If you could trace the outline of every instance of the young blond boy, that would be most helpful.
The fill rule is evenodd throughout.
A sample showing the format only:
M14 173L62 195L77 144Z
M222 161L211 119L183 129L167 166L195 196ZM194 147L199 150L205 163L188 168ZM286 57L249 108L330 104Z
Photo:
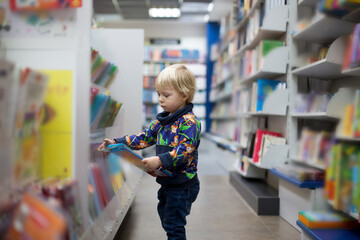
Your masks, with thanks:
M162 225L167 234L169 240L182 239L186 239L185 229L186 221L186 216L189 215L192 204L196 199L200 188L197 174L198 154L198 148L200 143L201 125L199 121L192 111L193 107L192 101L196 90L196 83L194 75L183 65L179 64L174 64L161 71L156 80L155 86L159 97L158 102L164 111L157 115L157 120L153 121L148 128L138 135L125 136L121 138L112 139L104 139L104 143L99 146L99 150L110 144L123 143L134 150L142 149L150 146L156 144L156 156L145 158L143 160L144 165L150 170L154 170L161 167L172 172L173 177L157 177L156 180L161 186L158 192L158 198L159 202L157 208Z

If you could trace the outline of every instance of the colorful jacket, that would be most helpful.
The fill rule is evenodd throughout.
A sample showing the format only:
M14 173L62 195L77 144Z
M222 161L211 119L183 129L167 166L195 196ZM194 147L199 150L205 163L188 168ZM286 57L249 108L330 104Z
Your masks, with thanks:
M164 168L172 172L174 176L170 177L157 177L156 181L163 186L176 187L185 186L192 182L197 181L198 148L200 143L201 125L199 121L192 111L193 104L188 104L188 105L169 116L169 112L162 112L157 115L157 120L153 121L148 128L138 135L123 136L125 137L114 139L118 143L123 143L133 150L139 150L156 144L156 154L160 159Z

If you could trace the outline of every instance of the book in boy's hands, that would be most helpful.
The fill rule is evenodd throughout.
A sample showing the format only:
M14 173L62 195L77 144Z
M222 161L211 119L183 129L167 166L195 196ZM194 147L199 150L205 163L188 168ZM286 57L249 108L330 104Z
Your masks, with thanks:
M346 228L348 229L353 228L357 228L360 226L356 219L352 218L351 217L344 214L335 212L317 211L300 211L299 214L299 220L306 226L311 229L316 229L339 228Z
M116 154L124 160L134 165L149 174L153 176L166 177L171 177L172 173L169 171L162 168L161 167L153 171L151 171L147 169L142 161L143 158L132 151L123 144L121 144L123 143L117 144L107 145L109 146L101 151L108 151Z

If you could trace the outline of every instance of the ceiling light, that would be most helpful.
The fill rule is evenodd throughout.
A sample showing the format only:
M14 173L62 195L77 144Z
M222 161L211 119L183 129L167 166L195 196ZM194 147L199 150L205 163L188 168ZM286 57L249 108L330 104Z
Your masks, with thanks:
M150 7L149 12L150 17L157 18L178 18L180 15L180 9L178 8L151 8Z
M207 22L208 22L209 18L209 15L207 13L204 17L204 21Z
M213 8L214 5L213 2L211 2L208 4L207 11L210 12L211 12Z

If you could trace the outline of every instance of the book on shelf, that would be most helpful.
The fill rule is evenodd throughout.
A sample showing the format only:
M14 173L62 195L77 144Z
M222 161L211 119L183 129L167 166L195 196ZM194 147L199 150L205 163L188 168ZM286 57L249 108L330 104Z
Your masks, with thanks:
M355 98L354 109L354 115L353 124L352 128L353 136L359 138L360 136L360 90L356 90Z
M307 167L300 165L296 164L284 164L286 165L277 166L276 169L279 172L289 177L297 180L301 182L317 182L324 181L325 177L325 172L322 170L317 169L306 166Z
M272 145L285 145L286 143L286 139L282 137L274 136L266 134L265 133L262 137L260 150L259 151L259 162L261 162L262 157L269 149Z
M348 216L343 213L336 212L322 211L300 211L299 214L299 220L306 226L311 229L324 229L337 228L346 229L359 228L360 226L358 222L353 218Z
M84 231L84 224L83 217L81 211L80 196L79 187L78 183L76 179L65 179L61 180L52 178L47 181L40 182L42 195L48 198L51 197L56 198L60 202L61 206L65 211L67 220L69 227L69 239L76 239L80 238Z
M263 135L269 135L279 137L281 137L281 133L265 130L261 129L257 129L256 132L254 147L252 158L254 163L259 163L261 159L260 155L260 151L262 144Z
M119 111L122 105L122 104L111 97L109 91L106 91L106 93L99 93L98 89L91 87L91 97L93 100L91 104L90 114L91 114L90 118L91 130L93 130L112 126Z
M318 7L320 11L329 14L339 16L343 16L354 10L359 7L360 7L360 3L358 1L348 0L321 0L319 3Z
M109 61L102 57L100 53L96 50L92 48L91 51L91 82L95 83L106 88L108 88L111 84L118 72L118 67L113 63Z
M26 192L23 195L15 213L12 224L4 239L65 239L68 233L68 229L67 220L60 208L53 201L51 202L34 193Z
M336 162L334 177L335 181L334 188L334 207L335 209L347 212L354 212L358 214L359 200L359 196L353 195L359 193L359 179L358 174L359 162L360 146L353 144L341 143L336 145L335 152L333 155L334 159L331 160Z
M132 151L123 144L113 144L104 149L104 151L109 151L119 156L121 159L126 161L132 164L138 168L149 174L153 176L166 177L171 177L172 173L169 171L160 167L160 168L153 171L146 169L142 161L143 158Z
M26 1L10 0L9 5L10 3L10 9L13 11L24 11L45 10L58 9L67 8L77 8L82 6L82 0L65 0L67 1L61 0L38 0Z
M256 92L256 98L255 103L256 101L255 108L256 112L262 111L263 109L264 102L269 95L275 90L278 85L279 85L280 81L268 79L257 79Z
M279 47L284 46L284 42L280 40L269 40L263 39L259 44L258 48L259 48L258 52L259 58L258 56L259 64L258 62L259 69L262 69L263 67L264 58L273 50Z
M329 157L330 150L332 146L333 142L333 134L323 131L319 132L311 130L307 128L303 128L301 132L298 155L299 158L306 162L313 163L321 163L325 164L325 163Z

